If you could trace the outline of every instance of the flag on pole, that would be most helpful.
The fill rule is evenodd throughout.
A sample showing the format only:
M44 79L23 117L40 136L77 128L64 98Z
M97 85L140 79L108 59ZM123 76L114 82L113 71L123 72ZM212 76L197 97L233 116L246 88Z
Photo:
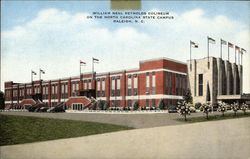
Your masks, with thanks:
M36 75L36 71L35 73L32 69L32 74Z
M228 47L229 47L233 48L234 46L232 43L228 42Z
M86 64L86 63L80 60L80 66L82 64Z
M93 62L99 62L99 59L93 58Z
M241 53L246 52L246 50L242 48L241 49Z
M198 48L198 44L192 41L190 41L192 47L197 48Z
M208 38L208 42L214 44L215 44L215 40L209 37Z
M40 72L44 74L45 74L45 71L41 69L40 68Z
M235 50L240 50L240 47L239 47L235 45Z
M227 42L221 39L221 44L223 45L227 45Z

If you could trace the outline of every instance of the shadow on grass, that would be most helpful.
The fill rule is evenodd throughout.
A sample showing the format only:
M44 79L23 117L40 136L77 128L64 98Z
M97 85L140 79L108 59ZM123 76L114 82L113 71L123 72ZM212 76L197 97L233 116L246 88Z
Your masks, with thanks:
M240 112L236 113L236 115L232 112L228 113L225 113L223 117L222 113L221 115L215 115L209 114L209 116L207 120L205 113L204 116L200 117L193 117L189 116L186 122L184 118L179 118L175 120L188 123L191 123L202 122L211 121L222 120L231 119L235 119L239 118L250 117L250 112L246 112L245 114L242 112Z
M85 136L110 132L125 130L134 129L130 127L108 124L98 123L92 122L78 121L59 119L41 118L21 116L5 115L0 115L0 146L7 145L19 144L35 142L42 141L59 139L66 138Z

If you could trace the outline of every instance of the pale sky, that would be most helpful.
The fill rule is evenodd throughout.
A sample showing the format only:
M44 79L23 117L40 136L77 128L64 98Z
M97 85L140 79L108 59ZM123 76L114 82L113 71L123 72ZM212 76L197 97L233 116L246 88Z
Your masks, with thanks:
M218 2L214 1L208 2L192 1L184 2L180 1L174 2L162 1L158 2L148 1L142 1L142 11L167 11L174 16L174 20L158 21L152 21L148 20L145 24L115 24L110 21L104 20L90 20L85 17L95 11L110 11L109 6L109 1L100 2L80 1L71 2L67 1L23 1L7 1L2 2L1 25L1 38L2 68L1 90L4 89L3 85L5 81L24 82L30 82L30 73L31 69L37 72L41 68L47 72L43 76L44 80L56 79L78 75L79 73L79 60L85 61L88 64L83 68L83 72L91 72L91 57L99 58L100 63L95 66L96 73L123 69L138 68L139 61L152 58L165 57L185 62L189 59L189 40L199 43L199 48L192 50L194 58L204 58L207 54L207 35L216 40L216 44L210 46L210 56L220 57L220 38L221 38L247 50L247 52L243 57L243 92L250 93L250 26L250 2L245 1L233 2ZM234 50L230 49L230 61L234 63ZM223 58L227 58L227 47L223 45ZM38 80L38 76L34 76L34 80Z

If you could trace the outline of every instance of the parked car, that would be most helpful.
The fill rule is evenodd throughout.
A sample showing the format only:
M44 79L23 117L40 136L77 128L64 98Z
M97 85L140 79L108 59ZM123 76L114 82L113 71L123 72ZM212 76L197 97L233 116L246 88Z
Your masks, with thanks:
M29 113L30 112L34 112L37 108L37 107L32 106L28 108Z
M177 113L177 104L170 104L168 108L168 112L171 113Z
M46 111L50 108L46 107L41 107L39 110L39 112L48 112Z

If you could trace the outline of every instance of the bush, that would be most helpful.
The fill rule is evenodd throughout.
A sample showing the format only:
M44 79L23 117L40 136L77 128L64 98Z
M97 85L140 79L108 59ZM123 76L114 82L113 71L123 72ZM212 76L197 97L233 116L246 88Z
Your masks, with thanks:
M203 105L199 102L197 103L195 103L195 109L201 109L199 108Z
M162 110L164 109L165 105L163 99L161 99L158 104L158 108Z
M133 105L133 110L138 110L139 106L138 101L135 101Z

